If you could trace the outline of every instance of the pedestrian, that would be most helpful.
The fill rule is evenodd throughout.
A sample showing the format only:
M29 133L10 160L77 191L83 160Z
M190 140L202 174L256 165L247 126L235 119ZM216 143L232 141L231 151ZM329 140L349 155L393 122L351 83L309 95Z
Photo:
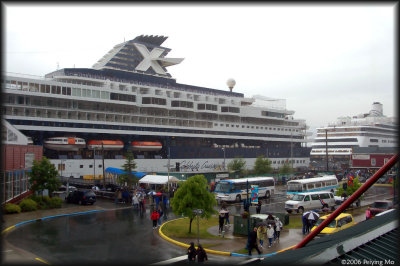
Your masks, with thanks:
M122 192L119 188L118 190L118 202L121 202L122 200Z
M154 200L156 207L156 209L158 209L160 202L160 197L158 195L154 195Z
M219 237L223 231L224 222L225 218L225 212L224 214L223 210L221 210L219 216Z
M303 235L305 235L307 230L306 231L307 227L307 218L304 216L302 216L303 230L302 229Z
M366 220L369 220L371 217L371 212L370 207L369 205L366 211Z
M163 193L163 208L164 216L164 220L167 220L168 219L167 215L168 207L168 195L167 193Z
M279 218L277 216L276 221L276 236L279 243L280 234L281 229L282 230L283 225Z
M161 225L162 222L161 222L163 214L163 212L161 206L159 206L158 211L159 216L158 221L158 226L162 226Z
M251 256L252 250L254 248L255 248L260 256L261 252L258 247L257 242L257 227L254 227L253 231L250 233L248 249L248 255Z
M274 230L271 224L269 224L268 227L267 232L267 236L269 241L269 245L268 247L269 249L272 245L272 243L274 235Z
M229 211L226 207L225 209L225 225L230 225L229 216Z
M139 208L141 212L144 211L145 211L145 198L143 192L140 192L139 195L138 199L139 201Z
M263 248L263 242L265 238L266 230L266 229L262 224L258 227L257 232L257 239L258 239L260 244L260 248Z
M197 254L197 259L199 263L203 263L205 259L207 262L208 258L206 252L203 248L201 244L198 245Z
M261 205L262 207L261 202L259 199L257 206L256 207L256 213L259 214L260 214L261 210Z
M197 253L197 251L196 250L193 242L191 242L189 248L187 249L188 261L191 262L195 262L196 257Z
M115 204L119 203L118 202L118 189L116 189L114 195Z
M159 214L156 209L153 209L153 210L150 217L153 222L153 229L156 229L157 227L157 221L159 217Z
M136 192L134 192L132 199L132 207L133 205L134 209L138 209L139 207L139 202L138 197Z

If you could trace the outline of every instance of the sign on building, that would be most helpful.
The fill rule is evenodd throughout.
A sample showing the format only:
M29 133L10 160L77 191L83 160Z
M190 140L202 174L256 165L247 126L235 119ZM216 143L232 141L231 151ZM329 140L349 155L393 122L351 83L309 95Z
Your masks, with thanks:
M35 154L33 153L25 153L25 169L31 169L33 165L33 162L35 158Z

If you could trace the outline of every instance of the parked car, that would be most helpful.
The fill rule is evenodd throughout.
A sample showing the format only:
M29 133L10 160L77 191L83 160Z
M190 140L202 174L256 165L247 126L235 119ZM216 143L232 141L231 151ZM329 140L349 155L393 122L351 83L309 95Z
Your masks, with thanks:
M67 187L63 185L57 189L59 190L57 191L66 191ZM69 186L69 192L71 192L76 190L78 189L74 186Z
M384 200L378 200L373 203L370 209L372 217L373 216L375 216L377 214L382 212L393 208L393 203L392 201Z
M69 194L66 199L67 203L74 203L84 205L89 204L94 204L92 203L96 202L96 197L95 193L91 190L77 190L70 193Z
M342 213L339 215L318 234L318 236L324 236L329 235L348 228L356 224L354 220L352 215L347 213ZM317 221L315 225L311 230L312 231L316 229L324 220L328 218L329 214L324 216L320 217Z

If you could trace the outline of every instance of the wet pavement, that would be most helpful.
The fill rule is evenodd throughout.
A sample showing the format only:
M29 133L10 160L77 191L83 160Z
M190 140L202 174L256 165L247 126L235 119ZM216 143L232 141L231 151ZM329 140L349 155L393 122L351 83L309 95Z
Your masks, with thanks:
M4 215L3 230L11 226L24 221L50 216L96 210L97 212L68 216L63 216L24 224L9 231L3 235L2 263L11 263L43 264L45 262L52 264L71 263L88 263L92 262L105 263L130 263L151 264L158 263L175 258L185 261L186 249L171 243L159 236L158 229L153 231L149 209L142 215L130 206L123 204L116 204L108 199L99 199L94 205L84 206L69 204L63 204L63 208L15 214ZM247 236L232 236L233 224L223 239L199 240L203 244L214 244L210 249L221 251L235 252L246 247ZM281 233L281 239L270 248L264 246L263 254L273 253L297 244L304 237L300 229L284 229ZM286 200L283 193L278 193L271 199L263 201L262 213L281 208L281 204ZM237 264L249 259L244 257L237 257L208 254L210 261L225 264ZM361 203L365 205L371 204L377 194L381 199L381 193L390 196L385 189L380 188ZM231 214L239 213L243 210L241 204L230 204ZM218 235L218 225L207 229L211 234ZM196 243L198 239L174 239L187 244L192 241ZM362 212L355 215L355 221L362 221L364 217ZM173 214L169 213L168 220L176 218ZM251 209L251 214L256 212Z

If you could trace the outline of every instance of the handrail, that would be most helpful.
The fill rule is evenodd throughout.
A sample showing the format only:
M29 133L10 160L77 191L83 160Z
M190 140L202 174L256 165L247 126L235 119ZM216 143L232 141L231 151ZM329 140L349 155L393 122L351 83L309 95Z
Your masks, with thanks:
M341 213L351 204L357 199L368 189L381 177L391 168L393 167L398 160L398 154L396 154L385 164L370 178L359 188L346 200L331 214L321 224L299 243L292 249L302 248L309 242L329 224L333 220Z

